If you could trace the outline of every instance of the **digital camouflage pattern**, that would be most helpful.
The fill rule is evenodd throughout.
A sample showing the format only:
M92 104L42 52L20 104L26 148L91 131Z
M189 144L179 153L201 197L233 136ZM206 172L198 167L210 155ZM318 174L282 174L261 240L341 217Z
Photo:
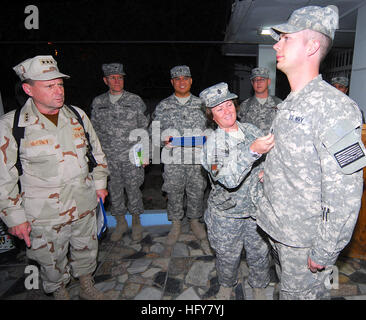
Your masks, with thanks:
M289 246L298 247L311 247L310 258L318 264L327 266L334 264L340 252L350 240L358 215L363 188L362 169L352 174L344 174L339 165L325 147L325 142L330 132L346 121L352 122L355 132L360 142L362 121L360 110L355 102L322 79L320 75L305 86L302 90L296 93L291 93L278 107L278 112L272 126L275 137L275 146L267 155L265 163L264 186L264 197L260 203L257 221L259 226L277 241Z
M310 248L293 247L285 245L270 238L268 239L274 249L272 252L278 277L279 277L281 287L279 300L325 300L330 298L330 293L332 273L332 267L327 267L314 273L308 269L308 259L310 252Z
M249 274L248 283L255 288L265 288L269 282L269 247L265 237L257 231L256 222L249 216L256 215L256 207L251 197L249 182L254 183L249 177L252 175L258 184L259 179L257 170L251 172L253 164L257 161L259 157L251 153L249 148L255 139L263 135L259 129L248 123L238 123L239 129L244 133L244 140L236 138L219 128L209 136L204 148L202 163L203 167L209 172L211 184L211 190L208 200L208 205L205 217L210 245L216 250L216 266L220 284L229 287L233 286L237 280L238 267L243 247L246 251L246 257L249 268Z
M257 77L269 78L269 69L265 67L256 67L258 68L253 68L251 72L250 79L251 80Z
M203 213L203 198L205 189L207 185L207 176L200 163L202 148L182 147L177 147L171 148L163 147L161 160L164 164L163 183L162 190L168 193L168 220L180 220L184 214L183 207L184 190L187 194L187 217L192 219L201 217ZM206 127L206 118L202 108L202 102L198 97L191 95L188 101L183 105L180 104L174 93L157 105L152 117L153 122L158 121L160 124L160 130L161 138L152 137L153 147L157 148L164 146L164 137L175 136L186 136L201 135L205 133ZM165 161L168 157L170 161ZM151 134L154 132L150 130Z
M102 67L103 73L105 77L116 74L122 75L126 75L123 68L123 64L119 63L111 63L109 64L103 64Z
M215 107L225 101L235 99L239 97L236 94L232 93L228 90L228 86L226 83L222 82L222 83L217 84L206 89L201 92L199 96L201 99L206 108L211 108Z
M20 180L22 189L20 195L17 183L19 176L15 166L18 149L12 131L15 110L0 117L0 179L1 183L0 210L0 217L10 228L28 221L32 229L30 236L32 248L27 250L27 256L39 262L45 291L53 292L63 283L67 282L70 278L67 255L68 243L71 243L73 274L85 275L95 270L98 241L96 234L95 209L97 205L96 190L107 188L108 169L106 159L96 134L85 112L75 106L83 120L85 128L89 134L94 156L98 164L90 174L87 162L86 151L87 142L84 131L73 112L64 105L59 112L57 127L37 110L32 99L28 99L20 113L19 126L25 126L25 133L19 148L23 172Z
M91 120L99 138L103 149L107 157L108 163L110 167L110 182L108 186L110 192L111 208L110 210L112 215L124 215L127 211L123 189L126 189L128 197L128 209L131 214L139 214L143 212L143 207L142 196L140 188L144 180L144 169L141 167L136 167L134 163L131 163L130 156L131 149L137 142L129 138L132 131L139 128L146 131L148 124L148 120L144 114L147 106L139 96L124 90L121 97L114 104L110 101L108 92L98 96L93 101L91 107Z
M319 32L327 36L333 40L334 39L335 31L338 27L338 23L339 19L338 14L338 9L335 5L330 5L325 7L313 6L309 6L298 9L293 12L290 17L286 23L274 26L270 28L271 36L278 42L280 38L280 33L293 33L301 31L307 29Z
M268 96L266 102L263 104L260 103L254 95L241 103L237 116L240 122L244 123L245 122L253 124L264 132L264 134L268 134L270 130L272 123L277 111L277 105L283 101L275 96Z
M334 77L331 79L331 83L332 85L337 83L346 87L348 87L349 83L349 81L347 77Z
M180 65L182 66L177 66L173 67L170 71L171 77L172 79L177 77L182 76L191 77L190 67L189 69L189 67L185 65Z
M237 123L240 129L244 134L246 140L237 139L231 136L222 129L218 128L210 135L203 149L202 166L209 172L211 179L211 191L208 200L208 209L212 212L229 217L241 218L249 216L256 211L256 208L251 200L249 192L249 186L247 183L253 164L258 160L259 156L251 153L249 147L257 138L263 136L262 132L256 127L247 123Z

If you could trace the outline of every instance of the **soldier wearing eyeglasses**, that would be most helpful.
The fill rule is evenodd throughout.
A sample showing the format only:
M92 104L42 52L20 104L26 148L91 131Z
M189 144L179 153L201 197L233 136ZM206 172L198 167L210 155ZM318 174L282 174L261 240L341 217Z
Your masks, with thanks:
M138 128L146 129L148 125L148 119L144 114L146 106L142 98L137 95L124 90L124 82L125 72L121 63L111 63L102 65L104 83L108 86L109 91L98 96L93 101L91 107L91 119L100 140L110 166L110 179L108 185L111 204L110 212L116 218L117 224L115 229L111 236L111 241L117 241L121 240L124 233L129 229L125 217L128 210L132 217L132 239L139 242L142 238L142 229L139 215L144 212L142 194L140 188L144 181L144 166L138 166L130 161L130 151L136 143L136 141L130 141L129 137L131 131ZM125 197L125 190L127 195L127 200Z
M283 101L278 97L269 95L269 87L271 83L271 80L269 76L269 70L264 67L253 68L250 77L251 83L254 91L254 95L244 101L240 105L240 109L238 113L238 117L242 123L249 123L253 124L259 128L265 133L269 132L273 120L275 116L278 104Z

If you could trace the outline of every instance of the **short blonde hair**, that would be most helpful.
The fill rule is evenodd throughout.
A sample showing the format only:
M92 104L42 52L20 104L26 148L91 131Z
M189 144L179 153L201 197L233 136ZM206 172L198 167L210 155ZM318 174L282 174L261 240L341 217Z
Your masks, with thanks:
M320 47L320 62L322 62L330 50L332 45L332 39L329 37L319 32L308 29L304 30L305 35L307 40L315 40L319 41Z

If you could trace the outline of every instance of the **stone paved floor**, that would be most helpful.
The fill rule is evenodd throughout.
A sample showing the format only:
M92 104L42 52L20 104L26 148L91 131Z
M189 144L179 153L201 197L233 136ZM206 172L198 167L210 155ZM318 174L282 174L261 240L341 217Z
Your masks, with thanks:
M188 224L186 224L178 241L173 248L167 248L164 244L171 225L144 227L144 239L139 243L131 241L130 231L118 242L110 242L108 234L100 243L98 265L95 275L96 287L108 294L111 300L213 300L219 288L216 274L214 256L209 252L208 243L198 241L189 230ZM52 299L52 296L46 295L40 290L26 290L24 283L28 276L25 272L25 268L29 263L23 250L17 250L12 253L0 254L0 300L45 300ZM339 278L339 289L331 291L333 300L348 299L366 300L366 261L341 257L337 263ZM252 294L246 281L248 270L244 255L240 267L239 282L232 294L231 300L252 300ZM79 282L73 279L68 286L72 300L78 300ZM266 293L269 300L273 299L274 284L278 280L272 267L271 282Z

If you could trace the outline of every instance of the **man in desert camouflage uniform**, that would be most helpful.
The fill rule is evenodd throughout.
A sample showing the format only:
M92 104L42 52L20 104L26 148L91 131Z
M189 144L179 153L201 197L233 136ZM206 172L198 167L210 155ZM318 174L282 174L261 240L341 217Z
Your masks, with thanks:
M257 162L261 155L269 151L273 146L274 136L270 135L263 137L262 131L250 123L240 123L236 121L236 110L233 100L238 97L229 91L226 83L220 83L201 91L200 96L207 109L208 118L216 123L218 127L209 137L203 149L202 165L209 172L211 184L211 190L208 200L208 206L205 216L210 244L216 250L216 266L220 287L217 299L229 299L233 288L237 282L238 270L243 247L246 253L246 260L249 267L248 283L253 289L253 295L255 299L266 299L265 288L269 283L270 279L269 272L270 265L269 260L269 246L267 237L258 231L256 221L251 217L256 211L256 205L252 200L249 190L250 183L259 183L258 171L252 172L253 164ZM254 174L254 182L250 177Z
M74 107L83 119L85 129L89 134L90 142L97 165L90 174L86 155L88 144L84 131L75 114L64 103L64 93L63 78L70 77L59 72L56 61L50 56L38 56L26 60L13 68L22 81L22 87L29 98L21 109L18 126L24 128L24 137L20 143L19 150L12 131L15 112L11 111L0 118L0 183L1 187L0 206L0 216L9 228L9 232L25 240L27 247L27 257L40 263L44 292L54 294L55 299L70 299L69 295L65 287L70 279L70 267L74 277L80 277L80 297L86 299L105 299L105 295L95 289L91 274L95 271L98 246L96 220L97 196L104 201L108 193L106 189L108 172L106 159L96 134L86 114L82 109ZM23 172L20 177L15 166L18 149ZM21 191L16 183L20 180Z
M269 88L271 81L269 77L269 70L264 67L253 68L250 77L250 78L255 95L247 99L240 104L240 109L238 113L238 117L242 123L250 123L256 126L266 134L269 132L271 125L276 113L277 106L282 100L275 96L269 96Z
M142 99L137 95L124 90L124 79L125 73L123 69L123 65L119 63L102 64L102 69L104 74L103 81L109 87L109 91L96 97L93 101L91 107L91 120L99 138L104 151L107 157L108 163L110 170L109 193L111 201L111 214L116 218L117 224L115 229L111 236L111 241L119 241L128 229L127 222L125 216L127 209L132 216L132 239L139 242L142 238L142 227L140 221L140 216L144 211L142 195L140 188L144 181L144 166L137 166L131 160L130 153L133 147L137 142L129 139L131 131L139 128L145 130L148 125L148 121L144 113L146 106ZM124 193L126 191L127 197L127 207Z
M349 85L349 81L347 77L341 76L337 76L339 77L333 77L331 80L331 85L332 85L339 90L345 94L347 94Z
M334 264L340 252L350 240L359 212L362 193L362 168L365 164L365 149L361 140L361 113L356 103L347 96L324 81L319 73L319 65L331 46L338 23L338 8L334 6L320 7L314 5L294 10L287 23L272 27L272 36L278 41L274 46L277 58L277 67L287 75L292 92L278 107L278 111L272 126L276 144L266 158L264 178L264 198L261 203L256 222L270 237L279 259L280 299L329 299L330 275Z
M164 171L163 176L164 182L162 190L166 192L168 196L167 212L169 221L172 221L172 227L167 239L167 245L171 246L178 240L181 230L181 221L184 216L184 196L186 193L187 199L187 208L186 215L190 222L191 228L195 236L200 240L206 239L206 232L203 225L199 221L203 213L203 204L204 192L207 185L207 177L200 163L199 151L202 149L187 147L176 147L172 148L168 140L170 136L183 136L202 135L206 128L206 118L202 109L202 104L199 98L191 94L190 90L192 82L190 70L187 65L173 67L170 71L171 77L171 83L175 92L170 96L159 103L154 111L152 119L155 122L160 121L161 140L162 152L162 161L164 164ZM167 154L172 155L171 161L166 161L163 156ZM153 138L153 143L157 140Z

